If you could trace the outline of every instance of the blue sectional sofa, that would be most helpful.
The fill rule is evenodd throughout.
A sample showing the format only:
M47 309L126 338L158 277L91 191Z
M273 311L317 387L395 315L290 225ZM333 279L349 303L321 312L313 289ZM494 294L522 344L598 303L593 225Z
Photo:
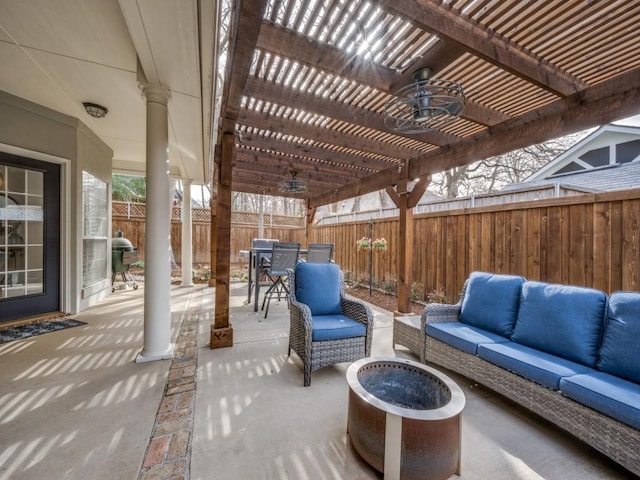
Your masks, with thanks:
M608 296L601 291L581 287L530 281L518 276L473 272L465 283L460 302L455 305L428 304L422 315L420 333L423 337L422 360L440 365L475 380L533 411L594 447L635 474L640 476L640 292L616 292Z

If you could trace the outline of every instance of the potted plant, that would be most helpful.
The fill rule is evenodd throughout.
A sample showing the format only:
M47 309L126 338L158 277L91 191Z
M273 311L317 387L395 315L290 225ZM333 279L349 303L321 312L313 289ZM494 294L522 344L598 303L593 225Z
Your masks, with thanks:
M372 243L374 250L379 252L381 251L385 251L387 248L387 242L385 238L376 238Z
M363 236L362 238L357 241L357 247L359 251L366 251L370 249L371 247L371 239Z

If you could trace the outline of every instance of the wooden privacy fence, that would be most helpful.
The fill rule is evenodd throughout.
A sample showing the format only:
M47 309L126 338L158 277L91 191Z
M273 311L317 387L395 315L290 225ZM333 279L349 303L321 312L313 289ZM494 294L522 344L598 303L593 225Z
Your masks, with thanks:
M145 220L146 209L144 204L127 202L114 202L112 204L112 229L114 233L119 230L123 232L124 237L131 241L133 245L137 247L140 260L144 260ZM247 212L232 212L231 244L231 264L240 264L239 250L250 248L252 239L258 237L258 214ZM210 261L210 209L200 208L192 208L192 247L194 265L208 265ZM274 215L264 214L264 237L304 243L305 233L305 219L301 217L292 217L281 215ZM171 244L176 262L181 264L182 236L181 207L175 205L172 209L171 230Z
M594 287L609 293L616 290L640 290L640 190L592 194L414 215L413 271L414 291L418 299L426 300L428 295L444 290L448 301L457 301L462 286L471 271L477 270L524 275L527 279ZM385 238L388 242L387 251L373 253L372 274L376 286L392 289L397 276L398 218L388 218L378 220L310 227L308 241L335 243L334 258L351 279L368 282L370 268L369 253L358 251L357 242L362 237ZM241 262L238 251L250 247L251 239L258 236L258 224L245 224L232 220L231 264ZM210 230L208 218L200 222L194 214L193 231L193 252L194 264L209 262ZM119 230L139 248L144 259L144 218L123 218L113 213L113 231ZM264 226L264 237L307 244L304 227ZM181 248L181 223L175 219L172 223L172 247L179 264Z
M417 297L424 301L429 293L444 289L449 301L457 301L463 284L470 272L476 270L524 275L527 279L592 287L607 292L640 289L640 189L630 191L583 195L452 211L414 215L413 276ZM369 270L368 253L357 252L356 242L360 237L370 237L370 222L317 226L310 233L311 241L331 242L335 244L335 260L353 278L368 281ZM373 236L387 238L388 251L373 255L373 275L375 283L383 286L397 278L398 222L396 218L373 221Z

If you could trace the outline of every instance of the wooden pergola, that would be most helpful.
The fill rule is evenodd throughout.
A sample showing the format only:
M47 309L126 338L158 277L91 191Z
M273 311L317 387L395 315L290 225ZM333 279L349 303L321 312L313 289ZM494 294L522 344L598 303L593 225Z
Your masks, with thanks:
M215 159L212 235L212 265L216 265L216 305L211 347L232 344L232 331L229 324L230 216L231 191L281 195L276 185L293 171L308 183L307 205L311 219L316 207L385 188L400 210L400 238L405 240L398 250L398 312L409 311L412 249L412 209L428 185L431 174L640 113L640 51L637 46L640 2L621 0L367 0L235 0L231 14L230 37ZM411 83L414 70L429 67L436 77L456 81L463 86L467 102L461 116L443 127L418 134L400 134L384 126L383 106L399 88Z

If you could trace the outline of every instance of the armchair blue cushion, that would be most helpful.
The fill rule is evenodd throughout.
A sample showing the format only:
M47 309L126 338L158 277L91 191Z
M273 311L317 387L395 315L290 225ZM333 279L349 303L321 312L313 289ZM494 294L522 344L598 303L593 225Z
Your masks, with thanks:
M471 272L461 307L459 321L508 338L512 335L516 321L522 286L526 280L521 276L494 274L482 272Z
M334 263L314 263L302 262L297 264L295 271L296 286L296 290L295 294L298 301L309 306L312 315L331 315L342 314L341 304L340 300L341 294L340 269L338 265Z
M609 303L607 323L596 369L631 381L640 384L640 325L640 293L634 292L615 292L610 296Z
M349 318L343 315L313 315L312 341L319 341L333 340L365 336L367 332L366 325Z
M608 296L603 292L588 288L528 281L523 285L519 312L512 341L592 367L596 364L598 350L600 346Z

